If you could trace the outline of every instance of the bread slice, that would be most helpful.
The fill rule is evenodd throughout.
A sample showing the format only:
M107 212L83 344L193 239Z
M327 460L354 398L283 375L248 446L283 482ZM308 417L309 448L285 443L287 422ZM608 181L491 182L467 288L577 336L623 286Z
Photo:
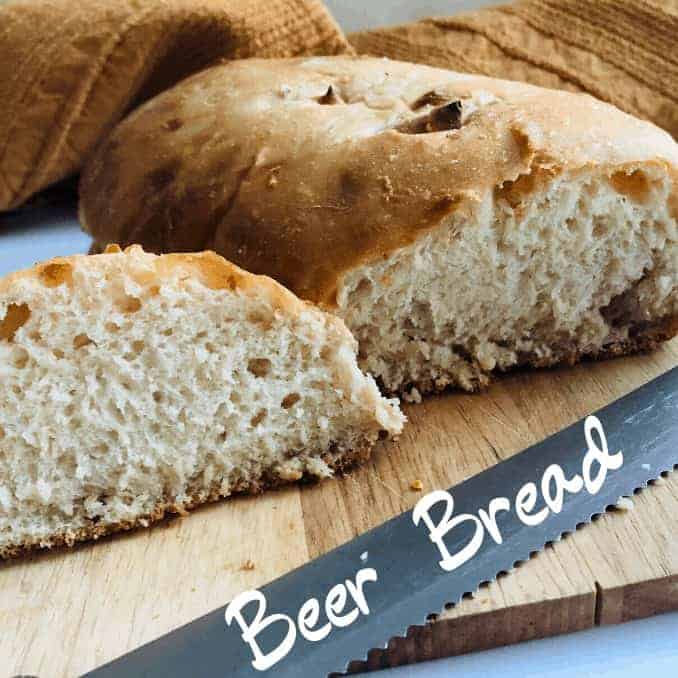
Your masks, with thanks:
M387 391L418 394L455 385L471 391L486 383L492 373L521 365L543 366L626 353L652 347L678 331L678 146L667 133L590 97L382 59L341 57L229 63L204 71L142 106L116 129L87 166L81 182L81 220L98 241L138 241L158 251L212 247L248 270L273 276L303 298L319 302L343 318L360 343L360 365L378 378Z
M159 520L166 512L178 512L238 492L252 492L304 477L321 478L368 457L379 435L400 433L404 420L396 402L382 398L373 379L361 373L356 362L356 343L341 320L302 302L272 280L244 272L213 253L155 256L134 247L98 255L55 259L0 280L0 557L12 556L27 548L68 544Z

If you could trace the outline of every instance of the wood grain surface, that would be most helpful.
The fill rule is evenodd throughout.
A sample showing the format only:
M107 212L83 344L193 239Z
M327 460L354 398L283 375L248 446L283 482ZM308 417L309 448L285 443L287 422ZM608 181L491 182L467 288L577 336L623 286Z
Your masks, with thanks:
M152 528L0 565L0 665L4 675L69 676L80 674L224 604L241 590L259 586L413 506L425 491L449 487L570 424L678 364L678 340L651 354L563 369L509 374L478 395L449 393L406 408L410 423L400 441L379 446L371 462L343 479L221 502ZM356 669L377 668L455 654L636 618L678 607L678 473L635 496L633 510L611 513L569 536L453 608L446 609L427 626L412 629L406 638L391 641L387 651L371 651L367 664L355 664ZM421 493L409 489L415 478L424 484Z

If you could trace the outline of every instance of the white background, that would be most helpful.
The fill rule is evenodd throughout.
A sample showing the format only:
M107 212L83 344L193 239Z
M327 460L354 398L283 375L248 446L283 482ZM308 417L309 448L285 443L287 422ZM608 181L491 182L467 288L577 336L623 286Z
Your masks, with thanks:
M529 642L500 649L385 671L377 674L386 678L441 678L445 676L471 678L541 676L549 678L593 677L600 678L628 678L638 676L645 678L678 678L678 612L615 627L607 627L561 637ZM0 217L2 235L0 239L0 275L28 266L41 259L59 255L87 251L90 239L82 233L70 214L54 215L50 224L37 231L31 223L36 217L34 212ZM483 0L325 0L345 31L404 22L431 15L440 16L495 3Z

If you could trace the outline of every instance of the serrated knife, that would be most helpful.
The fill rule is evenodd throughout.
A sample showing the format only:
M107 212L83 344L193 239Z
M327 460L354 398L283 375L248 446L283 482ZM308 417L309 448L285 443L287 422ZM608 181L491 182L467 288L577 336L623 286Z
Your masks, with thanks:
M427 617L489 581L554 541L660 475L678 465L678 367L642 387L579 422L444 492L428 496L414 509L419 515L410 510L250 594L265 599L265 612L253 601L240 609L242 625L232 613L230 626L226 623L226 605L86 675L95 678L127 676L154 678L275 676L281 678L324 676L345 670L351 661L364 659L370 649L384 647L391 638L405 634L409 626L425 624ZM271 615L285 615L254 636L262 656L270 658L288 635L294 633L293 643L268 670L254 668L255 653L242 634L254 620L258 609L264 621ZM600 453L603 446L595 421L602 427L610 456L622 452L622 465L612 463L599 487L601 464L592 455L583 469L590 442ZM346 625L331 624L324 638L310 641L300 632L298 612L305 603L303 627L324 634L329 623L325 607L330 592L331 615ZM462 519L436 542L431 540L431 530L464 515L476 517ZM443 547L452 559L475 539L476 550L466 550L467 560L448 569ZM573 491L563 490L558 506L558 472L553 473L557 465ZM545 473L549 479L549 505L539 488ZM363 601L356 587L357 572L367 572L362 581ZM453 497L453 508L448 500L433 502L435 498ZM590 483L583 485L586 470ZM534 524L543 510L541 523ZM483 540L476 539L482 528Z

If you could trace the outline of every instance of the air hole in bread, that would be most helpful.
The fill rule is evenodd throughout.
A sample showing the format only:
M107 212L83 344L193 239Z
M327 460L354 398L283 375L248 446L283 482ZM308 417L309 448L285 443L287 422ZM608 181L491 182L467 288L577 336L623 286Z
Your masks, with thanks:
M80 334L73 338L73 348L76 349L82 348L90 344L94 343L92 339L88 335L84 334Z
M159 391L154 391L152 395L153 399L156 403L159 403L163 401L163 394Z
M520 175L517 179L504 181L500 186L495 188L495 200L504 200L514 209L527 202L533 199L534 195L539 190L547 186L549 182L555 178L557 174L555 170L548 168L540 167ZM546 209L551 205L550 200L547 196L543 203ZM586 204L581 202L582 198L580 198L580 202L576 203L578 208L582 207ZM575 219L575 223L578 227L579 220Z
M0 340L5 340L11 343L14 339L15 333L27 322L30 317L30 309L27 304L12 304L8 306L5 316L0 323Z
M59 359L63 359L65 354L64 353L61 349L55 348L52 352L55 358Z
M119 326L112 322L108 322L106 323L105 324L105 328L107 332L111 333L115 333L121 330Z
M71 284L73 271L72 266L67 263L51 263L41 267L39 274L41 282L47 287L56 287L64 283Z
M358 284L356 288L356 292L360 294L368 294L371 292L373 285L372 281L368 278L362 278Z
M281 403L281 408L288 409L295 405L301 398L300 394L296 393L290 393L284 397Z
M611 224L608 219L595 218L593 222L593 227L592 234L595 239L600 239L610 233Z
M462 125L462 105L461 101L457 100L436 108L425 114L406 121L395 127L396 131L406 134L421 134L445 131L456 130L460 129Z
M27 351L20 347L12 357L12 363L15 368L20 369L25 368L29 360L29 355Z
M117 306L122 313L129 314L138 312L141 308L142 304L141 300L135 297L130 296L126 296L117 302Z
M432 90L422 95L410 105L411 109L416 111L427 106L439 106L444 104L450 100L450 97Z
M251 313L247 316L248 321L252 323L260 326L262 330L267 330L271 328L273 324L273 319L270 315L266 315L259 312L255 312Z
M144 341L138 340L132 342L132 347L133 351L137 354L139 354L144 350L145 346L145 345Z
M267 375L271 367L271 361L265 358L257 358L249 360L248 365L248 371L253 374L257 377L263 377Z
M317 103L321 105L335 105L343 103L343 101L337 94L332 85L329 85L327 91L321 96L316 98Z
M617 192L629 198L635 202L643 204L647 202L651 195L652 189L652 183L644 172L640 170L635 170L631 172L619 171L613 174L610 178L610 183Z
M257 412L257 414L253 416L250 422L252 427L256 427L264 420L267 415L267 409L262 409Z

